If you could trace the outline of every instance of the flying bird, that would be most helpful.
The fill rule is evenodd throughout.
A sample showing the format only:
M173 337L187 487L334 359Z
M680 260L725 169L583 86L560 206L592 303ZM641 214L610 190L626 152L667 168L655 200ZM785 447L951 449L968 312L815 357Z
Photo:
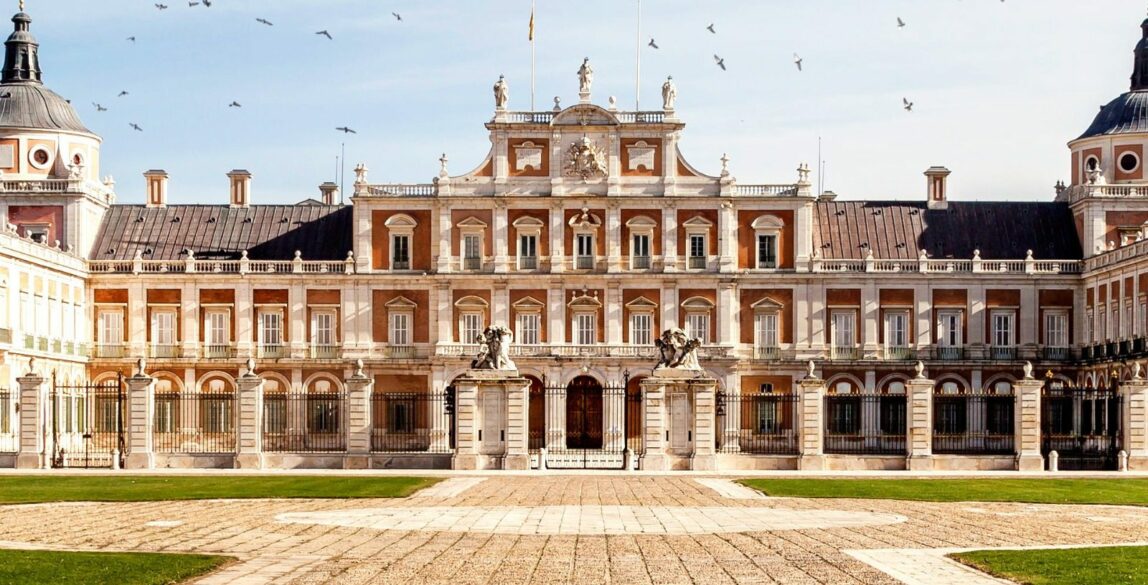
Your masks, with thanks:
M326 37L330 40L334 40L331 34L326 30L322 30L315 33L317 35L321 35Z
M716 34L715 25L712 23L706 27L707 30L713 34Z
M651 38L648 44L648 46L653 48L654 49L659 49L659 47L656 43L654 38Z
M203 3L205 7L211 7L212 5L212 1L214 0L203 0Z
M398 13L394 12L390 13L393 15L396 20L401 22L403 20L401 15Z
M102 112L107 111L107 108L98 103L94 102L93 101L93 105L97 110L97 112Z
M803 60L798 54L794 53L794 62L796 66L799 71L803 71Z
M140 132L144 131L143 130L138 124L134 123L129 123L130 127L134 130Z
M123 97L129 95L129 92L127 91L122 91L116 96L119 97Z
M903 98L903 106L906 111L911 112L914 105L914 103L906 99L908 98Z
M714 60L716 65L720 67L723 71L727 70L724 63L724 59L714 53Z
M241 108L242 106L241 104L236 101L232 101L229 105L229 107L234 108Z
M191 7L198 6L200 3L201 2L189 0L188 4L190 8Z
M256 18L256 22L269 26L273 26L273 23L263 18Z
M897 17L897 24L898 28L903 28L907 25L906 24L900 17Z
M356 134L358 133L354 130L348 127L337 127L336 130L342 132L346 134Z
M131 36L126 39L127 40L131 42L134 43L136 42L136 38L135 36Z
M169 7L167 5L159 3L156 3L155 6L158 10L165 10Z

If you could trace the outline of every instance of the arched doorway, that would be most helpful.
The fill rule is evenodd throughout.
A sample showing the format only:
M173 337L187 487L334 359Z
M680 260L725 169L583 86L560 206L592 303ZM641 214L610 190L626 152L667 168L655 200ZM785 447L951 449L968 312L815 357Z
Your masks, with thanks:
M579 376L569 383L566 393L566 445L568 449L601 449L603 445L603 388L597 380L588 376Z

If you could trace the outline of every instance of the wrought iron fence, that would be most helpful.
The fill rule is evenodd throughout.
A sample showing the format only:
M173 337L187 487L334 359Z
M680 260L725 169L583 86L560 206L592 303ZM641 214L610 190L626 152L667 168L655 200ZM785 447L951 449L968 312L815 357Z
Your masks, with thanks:
M449 431L454 419L446 413L444 393L400 393L382 392L373 394L371 398L371 449L376 452L413 452L446 453L451 451Z
M172 392L156 394L153 423L154 450L158 453L219 454L235 453L238 410L235 393Z
M0 388L0 452L15 452L19 450L18 437L18 426L16 416L16 397L7 388Z
M72 385L57 384L54 379L50 397L49 416L51 420L52 467L113 467L117 464L122 465L126 447L125 433L126 403L121 376L107 382Z
M1116 389L1072 388L1046 388L1042 392L1042 453L1047 459L1052 451L1057 451L1059 460L1059 468L1065 470L1115 470L1117 466L1117 454L1123 447L1123 398Z
M1011 394L948 394L936 393L933 397L933 452L939 454L983 455L993 454L1011 454L1015 452L1015 397Z
M799 401L796 394L736 394L718 394L717 423L721 439L719 452L739 452L755 454L790 455L798 453L799 445L798 439Z
M263 397L263 450L267 452L284 452L301 453L342 452L346 450L345 415L346 393L266 393Z
M902 455L906 453L907 409L905 395L830 395L825 397L825 423L824 452L831 454L885 455Z

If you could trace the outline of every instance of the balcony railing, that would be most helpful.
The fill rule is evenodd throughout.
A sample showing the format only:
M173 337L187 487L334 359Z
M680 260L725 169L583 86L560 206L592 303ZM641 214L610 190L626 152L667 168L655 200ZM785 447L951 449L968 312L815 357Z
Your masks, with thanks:
M149 348L149 357L155 358L168 359L177 358L181 357L181 347L176 344L152 344Z
M1014 346L991 346L989 349L989 355L990 359L995 360L1011 361L1017 359L1017 348Z
M519 256L519 270L536 270L538 267L538 256Z
M964 347L958 346L936 346L936 359L944 361L957 361L965 359L965 354Z
M854 346L835 346L831 348L830 357L833 360L856 360L860 358L860 349Z
M687 267L692 270L704 270L706 267L707 261L706 257L702 256L689 256Z
M392 270L410 270L410 260L399 260L397 259L392 261Z
M258 348L258 356L262 358L276 359L281 358L288 357L289 353L287 346L280 344L259 344Z
M775 361L779 359L781 354L779 347L773 346L769 346L765 347L756 347L754 351L754 359L764 361Z
M633 256L631 263L631 269L636 270L646 270L650 269L651 265L651 260L650 256Z
M340 357L340 352L341 348L339 345L323 344L313 344L310 349L310 354L313 359L336 359Z
M580 270L592 270L594 267L594 257L590 256L575 256L575 269Z
M1043 359L1048 360L1063 361L1071 359L1071 349L1068 347L1044 347L1042 350L1042 355Z
M885 360L896 361L916 359L916 353L911 347L905 346L886 346L884 352Z
M387 359L414 359L418 357L422 357L419 352L417 347L412 345L389 345L386 349L385 355Z
M122 358L126 356L126 346L122 343L99 343L93 346L93 353L92 357L97 358Z
M464 270L468 270L475 271L482 269L482 259L473 257L464 257L463 260L463 266Z
M236 357L236 352L235 347L229 344L206 344L203 346L202 357L208 359L231 359Z

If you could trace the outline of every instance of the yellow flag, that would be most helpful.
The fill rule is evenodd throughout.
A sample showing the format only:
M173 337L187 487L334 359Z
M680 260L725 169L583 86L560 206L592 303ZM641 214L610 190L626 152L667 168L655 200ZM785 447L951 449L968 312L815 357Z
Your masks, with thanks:
M529 31L528 40L533 41L534 39L534 10L532 6L532 10L529 23Z

